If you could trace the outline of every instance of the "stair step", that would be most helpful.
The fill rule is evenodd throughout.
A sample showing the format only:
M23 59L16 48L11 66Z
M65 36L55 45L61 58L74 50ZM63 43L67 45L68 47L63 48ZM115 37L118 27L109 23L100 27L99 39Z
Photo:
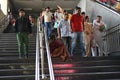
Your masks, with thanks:
M35 70L33 69L7 69L5 70L0 70L0 76L10 76L23 75L34 75L35 74ZM11 72L12 72L12 73L11 74Z
M15 76L0 76L0 79L3 80L35 80L35 75L19 75Z
M71 74L73 73L69 74L58 74L54 75L56 76L56 79L54 80L63 80L61 79L66 80L82 80L80 79L85 80L97 80L102 79L100 80L107 79L119 79L120 78L119 73L120 75L120 72L98 72L96 73L81 73ZM112 75L112 76L111 77L111 75Z

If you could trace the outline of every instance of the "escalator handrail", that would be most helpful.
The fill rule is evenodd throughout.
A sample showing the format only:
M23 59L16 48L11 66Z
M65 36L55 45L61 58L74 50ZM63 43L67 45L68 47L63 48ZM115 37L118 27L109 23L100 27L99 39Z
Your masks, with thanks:
M48 40L46 30L46 26L44 29L45 41L47 53L48 66L49 68L50 80L55 80L55 78L53 68L51 57L50 52Z
M40 69L40 66L39 68L40 60L39 62L40 58L39 55L40 57L40 52L39 47L40 49L39 44L39 31L37 30L39 30L37 26L36 40L36 61L35 66L36 64L35 69L35 80L40 80L40 71L39 73Z

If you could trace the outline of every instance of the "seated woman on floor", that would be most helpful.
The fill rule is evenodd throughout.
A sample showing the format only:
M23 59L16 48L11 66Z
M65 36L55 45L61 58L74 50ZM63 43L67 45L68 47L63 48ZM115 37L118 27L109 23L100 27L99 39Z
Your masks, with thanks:
M59 57L63 60L61 61L66 61L70 56L69 57L69 53L66 46L64 44L61 39L58 39L55 34L52 34L49 42L50 49L51 57Z

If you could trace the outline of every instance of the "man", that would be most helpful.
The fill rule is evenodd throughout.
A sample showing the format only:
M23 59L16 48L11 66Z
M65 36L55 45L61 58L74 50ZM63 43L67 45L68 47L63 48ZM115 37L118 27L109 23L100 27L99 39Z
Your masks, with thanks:
M61 37L64 43L67 47L69 52L70 52L71 42L71 28L70 30L71 26L70 28L70 23L68 19L69 15L68 14L64 14L64 19L60 21L59 27L58 30L58 35L60 39Z
M71 22L71 29L74 35L72 38L71 52L71 56L73 56L73 51L75 47L76 43L76 41L77 37L78 37L80 41L80 45L82 56L85 56L85 47L83 41L83 34L84 22L84 18L81 14L81 8L80 7L76 7L76 14L72 15L71 20L70 24Z
M47 35L49 39L50 37L50 36L52 29L52 13L50 11L50 7L47 7L45 11L44 11L42 15L44 19L45 26L47 29Z
M55 23L54 28L58 28L60 22L63 18L63 13L61 13L59 8L58 8L54 15L55 19Z
M26 59L28 56L28 49L29 35L29 33L31 37L32 35L32 30L31 25L29 19L25 17L25 13L24 9L19 9L19 17L17 19L15 23L15 27L17 34L18 46L19 54L19 58L22 58L20 57L25 56ZM23 53L24 53L26 54L24 55ZM22 51L26 51L24 52Z
M98 15L97 17L98 18L94 20L93 23L93 34L95 42L96 45L97 43L99 50L99 56L103 56L104 50L103 49L103 45L102 34L101 30L102 32L104 28L104 23L102 21L102 17ZM98 53L94 53L94 56L98 55L96 54Z

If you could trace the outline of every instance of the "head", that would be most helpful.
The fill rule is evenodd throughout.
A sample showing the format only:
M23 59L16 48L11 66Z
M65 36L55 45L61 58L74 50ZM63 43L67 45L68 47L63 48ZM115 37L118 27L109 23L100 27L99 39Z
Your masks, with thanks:
M29 20L32 21L33 19L32 15L29 15Z
M64 10L64 14L68 14L67 10Z
M89 22L89 16L85 16L85 21L88 22Z
M97 16L97 21L100 22L102 20L102 16L97 15L99 16Z
M60 13L60 9L58 8L57 7L57 12Z
M50 7L48 7L45 9L47 13L48 12L50 11Z
M85 17L85 12L80 13Z
M68 14L64 14L64 20L68 20L69 16Z
M19 16L21 17L25 16L25 12L24 9L20 9L18 10L19 12Z
M76 7L76 12L77 14L81 14L81 8L80 7Z

